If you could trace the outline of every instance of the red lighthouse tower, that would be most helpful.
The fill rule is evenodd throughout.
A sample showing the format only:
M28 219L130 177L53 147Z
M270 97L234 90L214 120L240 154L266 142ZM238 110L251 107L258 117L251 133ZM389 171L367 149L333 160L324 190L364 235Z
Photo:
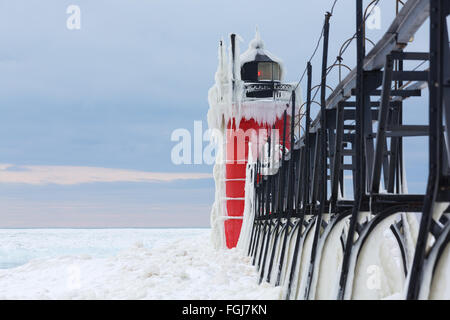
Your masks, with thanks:
M211 213L211 219L213 243L218 247L232 248L237 245L243 223L243 218L246 213L246 176L249 159L255 161L260 155L262 149L267 147L267 137L271 136L271 150L280 150L284 142L285 148L290 149L290 116L285 114L290 102L291 94L295 86L283 83L284 71L282 62L264 48L264 44L257 32L255 39L250 42L248 50L239 55L238 37L233 33L230 38L229 60L226 59L226 53L222 40L219 46L219 64L215 77L216 83L210 90L208 96L210 107L208 114L208 121L210 129L217 129L215 135L220 138L219 148L214 169L214 175L216 186L215 200ZM272 159L274 155L280 152L272 152Z
M239 239L242 226L245 204L245 194L246 170L250 152L253 160L259 156L261 147L266 141L269 135L273 136L272 130L278 131L277 137L285 141L285 148L290 149L289 129L291 120L289 116L283 116L288 104L292 86L281 82L284 71L281 61L264 49L264 45L257 32L256 38L250 43L248 50L236 60L235 36L231 35L232 72L231 76L233 104L234 111L232 116L226 123L226 166L225 170L226 216L224 220L224 231L227 248L235 247ZM240 70L240 74L236 74L236 70ZM252 146L250 151L250 142Z

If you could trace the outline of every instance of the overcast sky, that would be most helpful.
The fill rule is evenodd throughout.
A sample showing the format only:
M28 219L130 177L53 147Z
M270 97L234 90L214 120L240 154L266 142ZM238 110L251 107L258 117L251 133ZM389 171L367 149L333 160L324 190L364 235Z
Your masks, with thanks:
M217 43L232 32L240 34L244 40L241 46L245 50L257 25L268 49L284 61L287 81L298 80L320 34L325 11L329 10L333 1L276 1L248 0L244 1L180 0L1 0L0 5L0 144L0 227L114 227L209 226L209 211L214 199L214 183L211 177L212 165L173 165L170 156L175 143L170 140L171 133L179 127L193 131L194 121L202 121L206 130L207 92L213 83L217 62ZM334 60L341 44L355 32L354 1L339 0L331 21L330 46L330 60ZM425 188L426 158L425 140L408 149L407 157L413 159L411 167L410 191L421 191ZM374 41L379 39L394 17L393 1L382 2L381 29L367 31ZM78 5L81 10L81 30L69 30L66 26L68 5ZM417 50L426 50L426 25L417 36L412 46ZM416 110L406 113L406 119L425 121L427 114ZM354 48L350 46L343 62L354 66ZM313 62L316 81L320 66L320 55ZM427 102L424 96L413 103L411 109ZM335 87L337 75L331 75L330 84Z

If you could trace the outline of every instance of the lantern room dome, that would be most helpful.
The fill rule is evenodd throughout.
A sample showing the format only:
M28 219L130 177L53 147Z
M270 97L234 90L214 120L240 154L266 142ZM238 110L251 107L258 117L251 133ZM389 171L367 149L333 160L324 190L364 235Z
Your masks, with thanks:
M257 31L254 39L249 44L249 48L240 56L241 68L241 79L245 82L282 82L284 72L281 60L276 57L268 51L264 49L264 42L262 41L258 31Z

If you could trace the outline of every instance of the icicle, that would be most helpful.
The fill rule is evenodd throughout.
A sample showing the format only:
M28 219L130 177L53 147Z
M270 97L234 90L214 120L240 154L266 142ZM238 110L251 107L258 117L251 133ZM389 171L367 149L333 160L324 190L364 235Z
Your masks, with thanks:
M231 70L230 75L231 99L232 107L231 114L231 118L235 118L236 129L240 128L239 127L242 116L242 109L243 87L243 83L241 80L241 76L240 71L241 67L240 60L240 49L239 42L243 40L239 35L231 34L230 37L230 66Z
M225 45L223 39L219 42L218 55L218 67L215 76L215 85L209 90L208 99L210 107L207 114L209 128L213 130L212 136L218 147L217 149L216 162L213 170L216 190L215 195L215 201L211 210L211 236L213 244L215 248L225 248L225 237L223 219L225 214L224 201L221 196L225 193L225 160L224 143L225 119L230 104L229 75Z
M264 49L264 43L261 38L260 35L258 28L258 26L256 26L255 34L255 38L250 42L249 47L256 49Z

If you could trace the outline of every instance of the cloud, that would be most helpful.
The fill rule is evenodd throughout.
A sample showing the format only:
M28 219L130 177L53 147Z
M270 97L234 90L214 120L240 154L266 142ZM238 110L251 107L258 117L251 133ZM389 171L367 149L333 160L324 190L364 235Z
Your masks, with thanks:
M97 167L73 166L51 166L29 165L20 166L11 164L0 164L0 183L17 183L37 185L53 184L64 185L73 185L86 183L105 182L170 182L178 180L189 180L208 179L212 178L212 174L206 173L180 173L152 172L132 170Z

